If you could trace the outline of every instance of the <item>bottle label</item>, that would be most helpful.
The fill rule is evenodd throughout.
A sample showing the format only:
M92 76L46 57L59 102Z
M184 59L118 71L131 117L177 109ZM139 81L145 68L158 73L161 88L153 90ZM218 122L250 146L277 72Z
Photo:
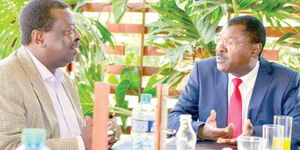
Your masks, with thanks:
M154 133L154 120L144 120L132 119L132 127L131 131L133 132L142 133Z

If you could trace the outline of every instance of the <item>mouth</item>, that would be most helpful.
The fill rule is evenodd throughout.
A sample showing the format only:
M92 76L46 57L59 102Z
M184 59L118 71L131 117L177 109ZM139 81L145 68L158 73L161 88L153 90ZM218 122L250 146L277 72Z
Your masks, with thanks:
M74 44L71 48L71 52L75 55L79 52L79 43Z
M226 59L225 58L221 56L217 56L216 59L217 63L224 63Z

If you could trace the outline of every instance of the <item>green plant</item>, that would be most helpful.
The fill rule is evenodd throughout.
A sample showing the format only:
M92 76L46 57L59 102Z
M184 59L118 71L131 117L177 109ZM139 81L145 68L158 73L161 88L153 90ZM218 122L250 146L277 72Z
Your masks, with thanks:
M141 78L140 74L139 69L136 65L138 63L134 60L137 60L137 56L133 53L128 53L130 54L125 55L125 63L126 67L122 69L121 74L120 72L120 77L118 77L112 74L108 77L108 82L111 84L116 86L115 98L116 104L115 106L121 108L128 110L128 99L126 99L126 95L130 94L131 95L140 95L140 93L146 93L151 94L154 98L156 95L156 87L158 83L162 83L162 82L171 78L171 76L162 76L158 74L153 74L149 79L144 89L140 89L140 78ZM126 133L127 130L127 126L126 121L129 116L125 114L121 114L119 115L120 117L122 122L123 128ZM167 73L171 73L171 70L170 72Z
M298 32L296 33L288 33L279 38L276 42L275 45L279 46L281 48L280 52L284 54L281 55L282 58L280 59L281 63L291 68L300 72L300 50L299 52L300 44L300 37L299 30L300 29L296 28Z
M79 94L84 115L92 116L93 112L94 102L93 104L94 86L95 82L104 81L105 71L102 67L106 59L102 49L102 45L106 43L110 44L112 48L114 47L113 36L99 21L86 17L79 13L75 13L76 18L78 22L78 28L80 28L79 32L81 36L81 40L80 49L81 56L79 60L78 72L75 75L75 82L78 89ZM115 106L110 105L109 110L111 115L130 116L131 112L127 110L127 108L122 105L118 105L119 103Z
M19 13L25 4L28 0L0 0L0 38L1 36L0 43L0 59L7 57L14 50L20 47L21 46L20 41L19 21L18 18Z

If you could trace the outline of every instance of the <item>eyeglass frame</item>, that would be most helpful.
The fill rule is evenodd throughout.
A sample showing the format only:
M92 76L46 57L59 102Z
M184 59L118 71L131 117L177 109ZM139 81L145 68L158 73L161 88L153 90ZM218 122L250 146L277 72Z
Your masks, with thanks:
M223 43L224 47L226 47L228 49L236 48L238 43L238 47L239 46L250 44L256 44L252 42L243 43L233 42L229 43L231 42L223 42L226 41L221 39L217 36L214 41L217 45ZM232 44L230 45L227 44Z

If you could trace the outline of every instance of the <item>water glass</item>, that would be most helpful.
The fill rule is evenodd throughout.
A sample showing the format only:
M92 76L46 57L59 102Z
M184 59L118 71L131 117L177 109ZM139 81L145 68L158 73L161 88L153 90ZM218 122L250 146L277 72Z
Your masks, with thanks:
M237 142L238 150L263 150L265 146L265 141L262 137L246 136L240 136L237 138Z
M273 119L273 124L276 125L280 125L284 126L283 141L283 150L290 150L291 146L291 138L292 130L293 118L289 116L277 115L275 115Z
M283 137L284 127L281 125L265 124L267 125L263 125L263 138L264 138L266 143L265 148L267 150L282 150L283 144Z

